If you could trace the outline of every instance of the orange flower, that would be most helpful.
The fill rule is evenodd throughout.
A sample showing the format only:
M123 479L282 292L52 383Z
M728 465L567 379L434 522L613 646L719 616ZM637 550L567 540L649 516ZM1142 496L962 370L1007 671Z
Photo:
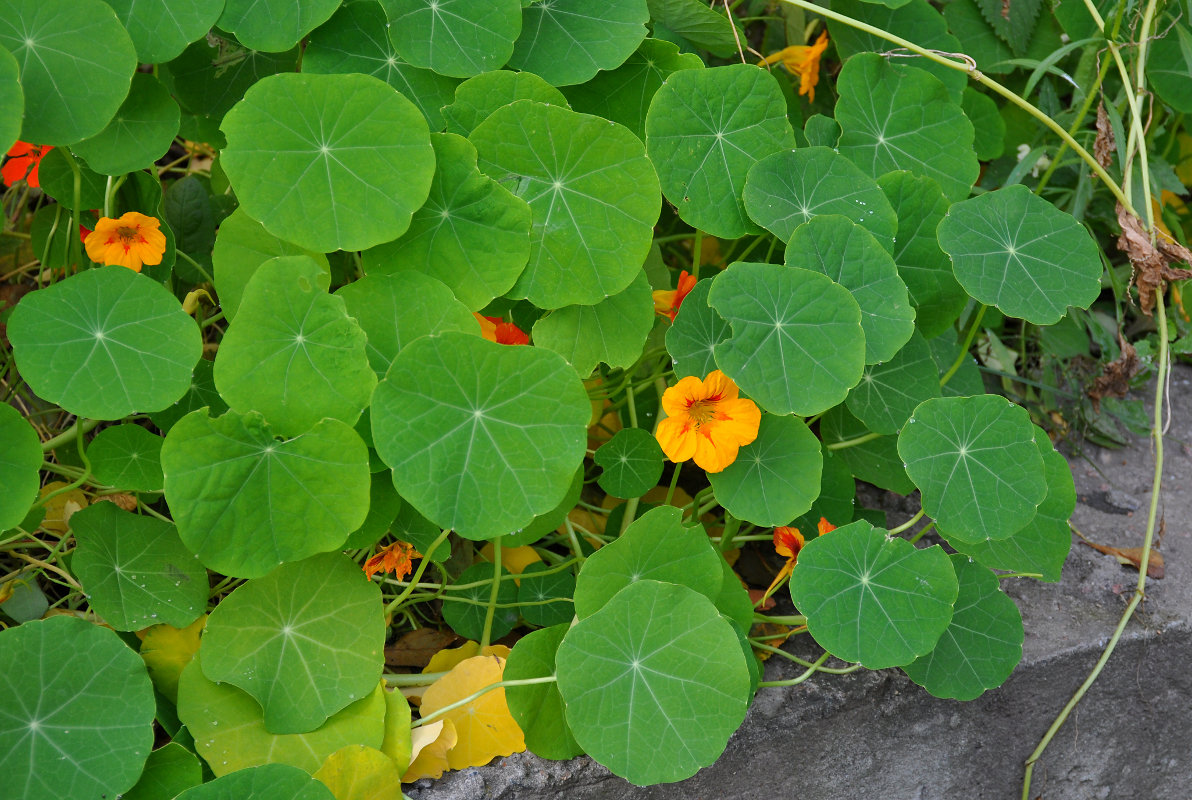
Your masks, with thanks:
M676 290L657 290L652 292L655 312L666 317L673 323L681 305L686 296L696 284L696 278L683 269L680 274Z
M655 435L668 458L675 463L694 458L696 464L710 473L720 472L736 459L739 447L750 443L756 438L760 422L760 411L753 401L739 398L737 385L719 370L714 370L703 380L693 376L686 377L664 392L661 402L666 417L659 422Z
M529 336L511 322L506 322L499 317L489 317L473 312L481 328L482 337L499 344L518 345L529 345Z
M836 526L827 521L825 517L821 517L817 525L818 535L822 536L836 529Z
M779 526L774 529L773 538L773 545L778 554L788 559L788 565L792 566L797 560L798 554L805 542L804 538L797 528L785 526Z
M30 188L40 188L38 170L41 159L51 150L53 146L40 146L18 141L7 152L8 159L0 171L4 185L11 186L21 180L25 180Z
M799 95L809 95L810 102L814 102L815 88L819 79L820 59L829 42L827 32L823 31L812 46L802 45L789 46L766 57L759 65L765 66L779 62L792 74L800 76Z
M411 544L400 541L387 546L364 563L363 570L368 578L378 572L393 572L395 580L401 580L413 570L412 559L422 557Z
M105 265L120 265L140 273L143 264L155 265L160 263L166 247L166 238L159 228L159 220L136 212L127 212L118 219L103 217L99 219L94 230L85 238L84 243L89 259Z

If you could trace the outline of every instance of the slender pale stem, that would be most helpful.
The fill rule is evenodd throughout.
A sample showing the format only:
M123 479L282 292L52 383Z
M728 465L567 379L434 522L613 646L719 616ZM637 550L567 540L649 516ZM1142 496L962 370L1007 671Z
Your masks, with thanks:
M493 567L494 575L481 638L479 643L482 651L490 642L492 625L497 605L499 591L501 587L501 576L503 549L502 544L504 536L493 539Z
M490 691L513 686L532 685L556 682L556 677L553 675L540 677L501 681L488 685L460 700L450 704L412 723L411 727L416 728L428 724L453 711L469 704Z

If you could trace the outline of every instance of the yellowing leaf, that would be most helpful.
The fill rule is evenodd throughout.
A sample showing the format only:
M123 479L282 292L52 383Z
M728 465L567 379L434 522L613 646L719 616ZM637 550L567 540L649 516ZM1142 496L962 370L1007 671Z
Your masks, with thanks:
M401 692L385 687L386 710L384 736L380 750L394 762L398 773L403 773L409 766L412 756L411 729L411 715L409 703Z
M440 778L448 767L447 752L457 744L458 738L454 723L448 719L440 719L428 725L414 729L412 733L412 746L413 760L401 779L403 783L409 783L425 777L435 779Z
M182 670L192 659L199 647L201 634L208 616L203 615L187 627L180 630L164 623L149 627L136 633L141 640L140 654L147 666L152 682L159 692L173 702L177 701L178 678Z
M481 650L478 642L468 640L456 648L444 649L432 656L423 672L427 673L448 672L465 660L479 656L496 656L502 658L507 658L511 649L503 645L491 645Z
M503 687L487 692L466 705L446 712L443 719L453 721L460 741L446 753L449 768L459 769L486 764L494 758L525 750L524 735L509 712ZM479 656L463 661L424 691L421 714L428 716L502 679L505 659L493 656Z
M381 751L362 745L350 745L333 753L314 774L314 778L325 784L337 800L391 800L400 790L401 774L391 758Z
M539 555L531 546L526 545L512 548L502 547L502 566L514 574L521 574L529 564L542 561ZM480 551L480 556L489 562L493 561L494 545L490 540ZM520 586L520 581L515 578L515 583Z
M45 515L41 524L44 529L61 534L65 534L69 527L69 519L76 511L80 510L88 505L87 497L81 490L76 488L50 499L44 507ZM39 497L44 497L51 493L70 485L62 481L55 481L47 484L40 490Z

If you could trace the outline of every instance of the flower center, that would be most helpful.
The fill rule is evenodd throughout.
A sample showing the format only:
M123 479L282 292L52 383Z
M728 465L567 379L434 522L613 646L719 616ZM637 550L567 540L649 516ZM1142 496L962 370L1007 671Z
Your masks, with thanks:
M717 402L717 398L707 398L695 400L688 406L688 414L690 419L694 424L697 429L715 417Z
M138 235L138 229L133 227L118 227L116 232L119 237L126 242L134 241Z

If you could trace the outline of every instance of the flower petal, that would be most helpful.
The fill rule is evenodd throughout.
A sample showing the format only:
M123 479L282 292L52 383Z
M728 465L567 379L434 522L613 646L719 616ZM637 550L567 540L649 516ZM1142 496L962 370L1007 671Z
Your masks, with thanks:
M733 442L715 438L701 430L695 437L696 443L694 460L697 465L709 473L718 473L735 461L738 454L738 445Z
M704 399L707 395L704 390L704 382L694 376L689 376L682 379L673 386L665 390L661 402L664 411L668 417L680 417L687 418L689 405L695 400Z
M660 421L655 435L667 458L671 461L677 463L691 459L695 452L696 446L696 439L700 438L696 432L692 430L688 421L680 417L667 417Z
M721 404L726 401L735 401L739 395L738 385L719 370L713 370L705 379L703 383L706 397L717 397ZM717 408L718 412L720 408L719 402Z

